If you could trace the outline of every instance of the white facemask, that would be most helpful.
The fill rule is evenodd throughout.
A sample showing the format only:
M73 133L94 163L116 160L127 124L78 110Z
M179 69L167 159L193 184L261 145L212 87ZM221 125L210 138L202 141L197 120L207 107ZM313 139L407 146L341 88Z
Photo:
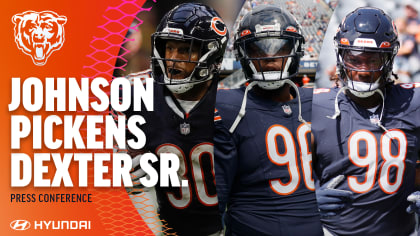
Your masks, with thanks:
M349 79L348 79L347 83L347 87L348 87L350 92L354 95L358 97L365 98L373 95L378 88L379 88L380 84L379 85L380 78L379 78L373 83L369 83L357 81L353 81Z
M181 94L186 92L193 88L194 84L195 83L185 83L191 80L191 78L190 77L183 79L173 79L172 81L168 78L165 75L164 78L165 83L167 83L166 86L172 93L177 94ZM171 82L173 83L171 84L167 84Z
M280 88L285 84L285 80L278 80L281 76L282 71L267 71L269 72L264 72L264 77L262 72L258 72L252 75L254 80L259 82L257 82L257 84L260 88L268 90L272 90ZM283 78L288 77L288 72L283 72ZM260 80L265 80L266 81L262 81ZM270 81L270 80L274 80L275 81Z
M172 81L168 78L166 76L164 77L165 85L172 93L177 94L181 94L186 92L190 90L194 87L194 85L202 83L212 79L213 77L212 73L206 80L199 81L193 82L187 82L192 80L191 76L187 78L181 79L173 79ZM172 84L170 84L168 83L172 82Z
M284 69L282 73L282 71L272 71L258 72L253 63L249 61L249 65L252 71L253 72L252 77L254 81L257 81L257 86L263 89L268 90L274 90L280 88L285 84L284 79L280 80L281 78L285 78L289 77L288 69L292 61L292 59L291 58L287 58L286 63L283 69Z

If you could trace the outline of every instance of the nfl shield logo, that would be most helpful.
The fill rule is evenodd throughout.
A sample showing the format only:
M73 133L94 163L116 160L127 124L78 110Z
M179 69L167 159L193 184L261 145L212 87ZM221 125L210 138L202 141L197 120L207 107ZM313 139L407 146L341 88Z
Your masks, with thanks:
M183 124L180 124L180 130L181 134L186 135L188 135L190 132L190 124L188 124L184 122Z
M284 112L288 115L292 114L292 111L289 105L283 105L282 107Z
M379 123L379 116L376 114L374 114L370 116L370 122L375 125Z

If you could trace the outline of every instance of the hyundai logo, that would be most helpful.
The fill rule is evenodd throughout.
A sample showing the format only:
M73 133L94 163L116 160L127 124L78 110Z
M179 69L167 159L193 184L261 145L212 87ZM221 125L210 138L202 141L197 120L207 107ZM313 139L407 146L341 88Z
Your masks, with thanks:
M15 220L10 223L10 227L14 230L25 230L29 229L31 225L29 221L25 220Z

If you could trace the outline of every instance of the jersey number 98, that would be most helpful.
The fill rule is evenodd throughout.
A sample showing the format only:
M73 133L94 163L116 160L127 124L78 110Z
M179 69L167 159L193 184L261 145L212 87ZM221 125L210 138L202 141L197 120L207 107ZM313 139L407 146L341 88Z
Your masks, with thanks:
M396 192L402 184L405 167L405 161L407 149L407 140L405 135L400 129L394 129L382 134L380 141L380 154L384 160L379 170L379 185L383 192L388 194L392 194ZM358 181L357 177L353 176L348 176L348 185L353 192L360 193L364 193L368 191L373 187L377 170L378 162L377 157L378 159L377 141L373 133L367 130L358 130L351 135L348 141L348 153L350 161L356 166L366 168L366 175L363 182ZM360 156L359 151L359 146L361 141L364 141L366 146L366 152L365 156ZM398 144L398 152L394 155L391 151L392 140L396 140ZM391 167L395 168L395 179L393 183L390 180L390 175Z

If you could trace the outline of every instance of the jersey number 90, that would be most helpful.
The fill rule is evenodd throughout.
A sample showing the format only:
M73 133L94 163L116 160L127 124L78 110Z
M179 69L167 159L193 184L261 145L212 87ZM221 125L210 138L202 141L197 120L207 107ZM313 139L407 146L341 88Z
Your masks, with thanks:
M168 192L167 196L172 206L178 209L182 209L188 207L192 200L192 188L194 188L198 199L204 206L215 206L218 202L217 195L210 195L207 190L206 182L203 168L201 164L201 158L205 156L210 158L212 177L214 181L213 157L213 143L201 143L192 148L188 160L181 148L173 144L164 144L158 147L156 152L159 156L162 153L174 153L179 157L180 163L180 167L178 171L178 174L181 180L188 180L187 175L187 171L192 171L192 176L194 184L188 181L188 187L179 187L179 193L180 197L177 197L174 193ZM188 169L187 161L191 164L192 168Z

